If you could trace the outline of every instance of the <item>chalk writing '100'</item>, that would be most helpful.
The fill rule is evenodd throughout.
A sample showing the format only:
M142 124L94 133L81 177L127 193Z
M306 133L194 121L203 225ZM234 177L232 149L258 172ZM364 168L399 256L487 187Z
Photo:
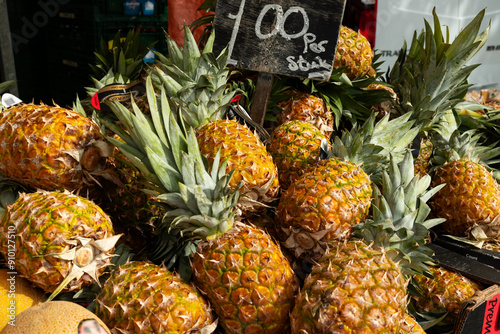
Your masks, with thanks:
M279 33L285 39L289 40L303 37L305 47L303 53L307 53L308 49L318 54L325 51L324 45L329 41L325 40L318 43L314 43L316 39L315 35L311 33L308 33L309 27L309 19L307 14L303 8L298 6L292 6L284 13L282 6L275 4L268 4L263 7L257 19L255 26L255 33L258 38L263 40L272 37ZM233 29L229 46L229 51L228 64L236 65L237 62L231 58L231 56L241 21L246 0L242 0L237 14L228 14L228 18L236 20ZM298 13L302 15L303 21L303 27L299 32L290 34L285 30L285 23L290 15L295 13ZM261 27L264 17L270 10L274 10L276 16L275 25L272 31L268 33L262 33Z

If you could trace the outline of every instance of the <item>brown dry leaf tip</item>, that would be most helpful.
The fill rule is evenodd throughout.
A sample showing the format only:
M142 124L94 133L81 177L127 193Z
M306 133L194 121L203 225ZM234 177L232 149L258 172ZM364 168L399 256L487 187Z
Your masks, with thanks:
M73 279L79 280L84 274L88 274L94 281L100 284L97 274L98 267L107 262L110 265L109 259L117 255L115 254L110 254L110 252L116 244L122 233L111 237L97 240L91 238L79 237L67 241L68 245L73 245L74 247L62 253L48 255L56 258L72 262L71 270L65 278L46 301L49 301L56 297Z

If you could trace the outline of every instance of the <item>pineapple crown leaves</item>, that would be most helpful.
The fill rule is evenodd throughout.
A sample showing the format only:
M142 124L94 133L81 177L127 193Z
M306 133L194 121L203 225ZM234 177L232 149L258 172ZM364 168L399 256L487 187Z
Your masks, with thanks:
M239 192L230 190L228 185L231 174L226 174L226 163L220 163L220 155L215 159L210 173L207 162L200 152L194 131L191 127L186 130L182 121L178 123L171 111L164 87L160 91L160 96L157 100L150 75L146 81L147 98L152 118L147 118L139 109L136 104L132 103L133 113L116 101L109 105L128 132L108 123L109 127L118 134L125 142L109 138L143 174L146 179L158 187L157 199L166 205L167 212L162 222L172 229L178 229L189 234L194 238L208 238L223 233L232 227L235 213L234 209L238 200Z
M375 184L381 184L383 167L388 166L390 162L390 155L397 161L401 161L405 155L406 149L419 132L419 128L413 127L414 121L409 121L410 115L406 114L389 121L389 114L385 115L381 120L375 121L376 115L372 114L360 127L356 123L351 130L343 130L341 137L335 136L332 141L332 149L328 153L328 157L334 156L357 164L361 164L363 169L370 177Z
M398 58L390 73L390 80L400 98L401 105L405 112L411 112L418 123L428 127L439 119L439 113L451 107L462 99L468 88L467 79L470 74L478 65L465 65L480 50L485 43L489 32L489 27L479 34L480 25L486 10L481 11L457 36L450 44L448 38L444 38L439 19L433 9L434 27L434 32L429 23L425 20L425 29L419 35L415 31L409 50L405 43L399 54Z
M432 169L434 170L449 162L464 158L483 165L490 170L495 178L499 178L498 172L494 166L499 163L500 147L495 143L487 145L481 145L481 140L484 140L482 133L473 129L463 132L456 128L449 136L441 133L437 133L432 137L434 149L434 153L432 161L433 165Z
M443 222L444 219L427 219L430 209L426 202L445 185L430 188L431 179L429 175L422 177L414 175L413 162L412 156L408 149L403 160L398 163L391 157L389 166L383 170L382 190L374 186L374 195L372 205L372 217L354 227L354 236L362 239L368 244L372 243L376 246L386 249L395 261L399 261L406 275L410 276L415 273L428 272L426 264L432 262L433 251L424 245L429 234L429 229Z
M199 49L195 39L189 28L185 24L184 29L185 34L184 47L180 48L172 38L167 34L168 58L158 53L158 65L154 70L156 83L165 87L174 110L179 116L183 117L186 124L192 127L196 128L210 121L223 118L228 110L229 103L238 90L231 88L228 84L229 69L225 66L228 54L227 49L223 50L217 57L213 53L213 45L216 33L212 32L203 49Z
M133 81L140 77L144 64L143 59L156 42L154 42L147 46L143 45L140 40L140 29L133 29L128 32L125 38L121 38L121 31L117 31L110 47L107 42L102 37L99 51L94 52L96 59L96 64L90 65L98 80L112 71L117 81L121 75L123 81Z

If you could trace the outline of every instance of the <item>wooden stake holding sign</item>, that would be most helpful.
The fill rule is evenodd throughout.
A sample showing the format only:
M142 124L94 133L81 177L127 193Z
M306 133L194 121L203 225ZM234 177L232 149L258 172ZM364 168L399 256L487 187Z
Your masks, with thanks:
M255 122L262 126L272 85L273 74L302 77L325 81L329 80L332 71L338 37L346 0L305 1L285 0L218 0L215 13L214 25L215 33L215 51L219 52L227 46L229 53L227 64L229 67L249 70L259 72L254 100L250 115Z

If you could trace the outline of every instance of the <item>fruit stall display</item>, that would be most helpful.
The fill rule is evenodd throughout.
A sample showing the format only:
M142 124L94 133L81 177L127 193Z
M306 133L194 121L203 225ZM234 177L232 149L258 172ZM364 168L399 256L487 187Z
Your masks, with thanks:
M114 333L458 333L463 303L495 284L439 264L430 245L436 236L447 236L496 253L500 230L500 196L498 162L500 132L494 93L468 92L468 76L476 67L468 62L485 43L489 30L479 31L483 10L451 41L443 32L437 15L402 46L399 57L388 73L379 73L376 54L365 37L347 27L341 26L331 78L325 81L275 75L263 123L243 121L238 106L250 111L256 89L256 72L226 67L228 49L214 55L213 14L201 18L206 30L198 41L185 25L182 47L166 35L167 53L157 51L154 64L142 61L149 49L141 43L140 30L133 30L96 50L91 87L69 107L27 102L2 107L0 118L0 201L1 307L8 312L0 333L75 333L79 332ZM127 89L118 102L104 93Z

